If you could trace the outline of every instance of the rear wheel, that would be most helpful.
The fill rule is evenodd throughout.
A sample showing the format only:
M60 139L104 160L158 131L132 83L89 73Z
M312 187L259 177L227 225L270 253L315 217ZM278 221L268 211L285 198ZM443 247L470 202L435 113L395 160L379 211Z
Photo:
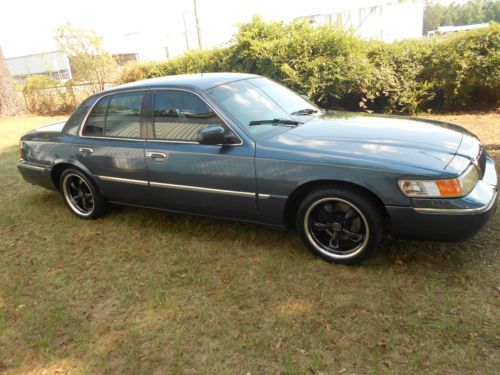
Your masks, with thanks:
M299 207L297 218L297 227L302 240L311 251L328 261L337 263L352 264L360 262L370 255L381 239L383 225L380 211L370 198L358 190L344 187L331 187L316 190L306 197Z
M90 179L81 171L73 168L70 168L63 171L60 178L60 190L66 204L73 213L79 217L85 219L95 219L105 214L107 207L106 203L104 199Z

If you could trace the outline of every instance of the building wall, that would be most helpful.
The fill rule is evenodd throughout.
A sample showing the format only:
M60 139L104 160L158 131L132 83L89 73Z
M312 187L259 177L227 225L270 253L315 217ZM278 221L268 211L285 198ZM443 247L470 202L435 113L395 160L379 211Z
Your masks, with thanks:
M376 39L388 42L406 38L418 38L422 37L423 25L423 4L419 3L389 3L357 8L347 9L333 13L299 17L313 24L329 24L339 26L345 29L351 29L359 36L366 39Z
M68 57L64 52L58 51L23 56L10 58L5 59L8 68L13 78L19 83L23 83L25 78L30 75L39 74L45 74L60 82L64 82L72 78L71 70Z

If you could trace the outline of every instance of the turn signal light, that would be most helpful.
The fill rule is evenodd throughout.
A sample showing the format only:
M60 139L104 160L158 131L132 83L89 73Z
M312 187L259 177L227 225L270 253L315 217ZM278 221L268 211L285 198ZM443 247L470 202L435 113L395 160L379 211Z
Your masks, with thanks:
M465 196L470 193L480 179L480 172L477 166L471 164L462 175L457 178L440 180L399 180L398 184L403 194L409 197L436 198L449 198Z

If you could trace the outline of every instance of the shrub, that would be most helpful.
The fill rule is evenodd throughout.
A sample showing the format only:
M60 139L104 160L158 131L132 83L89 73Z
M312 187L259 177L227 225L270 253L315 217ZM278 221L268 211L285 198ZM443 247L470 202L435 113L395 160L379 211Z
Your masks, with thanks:
M56 100L55 96L50 93L49 89L57 84L53 79L45 75L33 75L26 78L23 88L23 93L28 111L43 114L50 114L55 104Z
M433 99L434 95L432 84L427 80L422 78L426 68L423 62L431 52L429 48L430 41L425 40L408 40L389 44L378 42L373 42L368 45L367 55L374 69L363 97L361 107L379 112L414 113L418 110L424 108Z
M500 26L496 23L487 28L431 39L408 40L391 43L361 40L349 32L327 26L314 27L302 22L287 24L280 22L265 22L256 16L250 23L241 25L229 47L200 51L192 51L165 62L136 63L128 66L123 70L120 78L121 82L128 82L142 79L175 74L226 71L233 71L259 74L273 79L309 96L319 104L327 108L339 107L351 110L363 110L380 112L413 113L426 110L456 110L464 108L477 108L486 109L497 106L500 102Z
M101 86L92 84L79 84L75 85L72 81L68 81L63 85L58 85L58 83L46 75L34 75L26 78L22 91L28 112L47 115L62 114L67 114L74 110L86 97L100 91Z
M436 98L433 104L434 107L441 107L448 110L466 107L485 108L497 106L500 100L500 25L494 24L488 28L476 30L444 37L432 44L431 52L424 60L427 69L423 72L423 79L432 82Z
M233 71L241 71L260 74L284 83L296 90L306 94L320 104L328 107L337 106L358 107L349 98L356 96L362 91L371 70L363 50L363 42L351 34L342 30L325 26L314 28L307 24L302 22L286 25L278 22L266 23L259 18L255 18L252 23L242 26L235 38L233 45L229 50L228 64Z

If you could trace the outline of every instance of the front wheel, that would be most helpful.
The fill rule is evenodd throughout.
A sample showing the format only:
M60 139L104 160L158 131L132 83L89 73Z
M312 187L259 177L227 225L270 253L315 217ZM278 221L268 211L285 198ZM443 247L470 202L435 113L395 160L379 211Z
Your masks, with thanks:
M358 190L345 187L331 187L316 190L306 197L299 207L297 218L297 227L302 240L311 251L325 260L337 263L352 264L360 262L370 255L381 239L383 225L380 211L370 198Z
M73 168L70 168L63 171L60 180L60 190L66 204L73 213L79 217L85 219L95 219L101 216L106 212L107 206L104 199L90 179L81 171Z

